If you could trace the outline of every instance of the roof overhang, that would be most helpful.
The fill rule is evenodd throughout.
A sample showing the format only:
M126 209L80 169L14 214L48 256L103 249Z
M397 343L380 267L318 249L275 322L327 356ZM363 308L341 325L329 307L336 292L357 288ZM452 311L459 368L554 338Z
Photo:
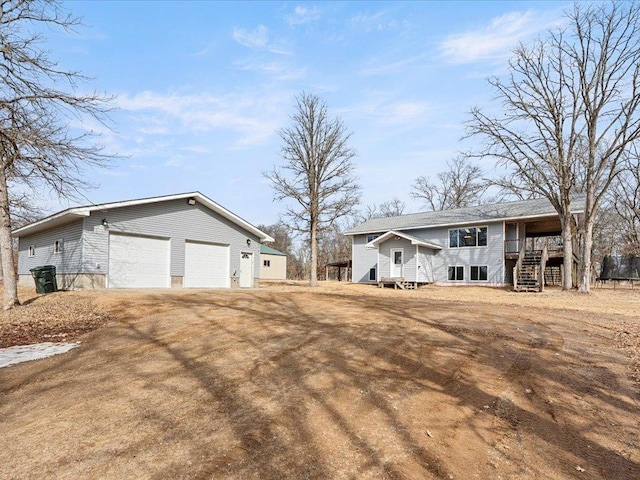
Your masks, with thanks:
M405 239L411 242L412 245L416 245L431 249L437 250L441 250L442 246L428 242L413 236L404 233L399 231L391 230L378 237L367 244L366 247L370 249L377 248L383 243L388 240L396 237Z
M539 218L543 218L558 217L557 211L552 213L544 214L537 214L526 216L500 217L496 218L480 218L473 220L457 222L451 222L429 225L421 225L397 228L395 231L403 231L449 227L466 226L470 226L482 224L501 222L510 222L524 220L529 220ZM361 231L353 231L344 233L345 236L366 235L378 233L382 230L379 229L375 230ZM573 215L582 213L582 210L576 211L571 210L571 214Z
M186 199L188 200L192 198L197 202L230 221L258 237L261 242L274 242L273 238L260 230L245 220L226 209L199 192L186 193L117 202L88 206L67 209L45 218L16 229L11 233L16 238L37 233L54 227L68 223L81 218L90 216L92 212L102 212L118 208L128 207L168 201Z

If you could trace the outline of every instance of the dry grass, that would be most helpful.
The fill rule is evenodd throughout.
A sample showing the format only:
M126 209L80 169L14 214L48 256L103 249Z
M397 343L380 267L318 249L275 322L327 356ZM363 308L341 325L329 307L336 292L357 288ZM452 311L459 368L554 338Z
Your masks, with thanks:
M335 282L313 289L297 284L270 284L257 290L219 291L215 290L64 292L37 298L27 306L40 313L68 302L83 313L88 301L93 311L111 318L107 325L81 337L82 346L64 355L0 370L0 478L170 478L263 479L299 478L532 479L640 479L639 387L632 377L638 351L640 290L599 290L588 296L551 290L542 294L515 294L501 289L428 287L417 291L401 291Z

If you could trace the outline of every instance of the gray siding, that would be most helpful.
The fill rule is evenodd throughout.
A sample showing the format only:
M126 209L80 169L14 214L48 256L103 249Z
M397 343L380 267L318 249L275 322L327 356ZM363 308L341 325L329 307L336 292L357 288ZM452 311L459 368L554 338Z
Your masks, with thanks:
M503 222L484 224L480 222L476 226L488 226L487 247L477 247L449 248L449 228L445 227L411 230L411 235L431 243L442 246L442 250L435 250L433 256L427 255L433 269L433 281L437 283L448 283L448 266L464 266L464 282L454 282L470 284L504 284L504 226ZM405 262L404 278L410 281L414 281L416 273L415 245L411 245L408 240L390 240L380 245L380 267L379 278L383 276L389 276L389 253L391 248L399 247L404 248ZM366 235L354 235L353 244L353 282L367 281L370 265L375 263L378 250L365 250ZM488 282L470 282L470 266L488 266ZM421 253L425 252L430 253L430 249L421 249Z
M435 282L433 267L434 255L436 255L438 251L436 250L430 249L423 247L419 247L418 252L418 277L417 282L426 282L431 283Z
M188 205L186 200L169 201L119 208L98 212L92 212L91 216L84 219L84 236L85 240L84 251L83 273L106 273L108 262L108 251L109 231L159 237L170 238L171 259L170 266L170 276L184 277L185 247L185 240L189 240L230 245L230 276L237 272L239 274L241 251L252 252L254 261L254 279L259 277L260 246L258 237L198 203L193 206ZM108 229L102 226L102 219L107 219ZM247 239L251 239L251 245L247 246Z
M367 235L354 235L352 238L352 281L358 283L369 282L369 272L371 268L377 268L378 249L369 249L365 248Z
M391 239L386 241L379 246L379 257L380 270L378 278L387 277L391 277L391 249L403 249L403 271L402 276L405 280L413 282L417 280L416 276L417 270L416 246L411 244L409 240L401 238L399 239Z
M46 231L20 238L18 245L18 275L30 275L29 270L37 266L50 265L56 265L56 273L80 273L82 266L82 220L56 227ZM61 239L63 243L61 253L54 253L54 242ZM30 246L35 246L35 256L29 258L28 251Z
M436 283L448 283L448 266L464 266L464 283L479 283L500 284L504 283L503 222L486 225L481 223L473 226L488 226L487 247L479 247L449 248L449 228L441 228L412 231L412 235L442 246L442 250L437 251L433 259L434 277ZM470 282L470 266L488 266L488 282ZM462 282L451 282L456 284Z

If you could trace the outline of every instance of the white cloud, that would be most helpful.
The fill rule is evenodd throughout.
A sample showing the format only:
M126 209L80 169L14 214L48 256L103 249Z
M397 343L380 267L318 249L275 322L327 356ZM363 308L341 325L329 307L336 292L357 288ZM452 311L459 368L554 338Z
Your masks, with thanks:
M354 28L368 32L373 31L378 31L393 30L407 26L407 22L401 22L395 19L389 17L388 11L380 11L375 13L360 13L354 16L349 21Z
M289 48L280 41L271 41L268 28L263 25L259 25L253 30L248 30L241 28L235 28L232 34L234 40L241 45L253 50L263 50L282 55L290 55Z
M304 24L320 20L322 12L318 7L314 6L310 7L296 6L294 9L293 13L289 14L285 16L285 21L291 26L301 25Z
M281 100L268 97L261 97L260 93L231 95L220 97L208 94L171 94L165 95L146 91L133 95L120 95L116 101L121 111L135 113L135 128L138 133L149 135L177 135L191 132L233 131L238 137L236 146L262 143L278 129L278 106Z
M241 28L234 29L233 34L233 39L240 44L246 47L254 49L266 48L269 39L267 26L260 25L251 32Z
M390 125L411 127L423 124L428 118L429 113L433 111L434 107L428 102L406 100L394 101L383 95L372 94L368 101L352 106L351 108L342 110L340 115L369 119L381 126L386 126Z
M424 53L413 56L386 62L382 59L378 58L370 59L365 66L361 69L360 73L364 75L380 75L397 73L405 70L407 66L420 62L428 57L428 53Z
M305 77L307 72L306 68L291 68L284 63L278 62L243 61L236 61L234 65L236 69L248 71L255 71L267 74L273 76L275 79L284 81L299 80Z
M514 47L521 41L561 23L558 17L541 16L530 10L522 12L511 12L495 18L486 26L473 30L448 36L440 45L441 54L449 63L463 64L503 58L509 56Z

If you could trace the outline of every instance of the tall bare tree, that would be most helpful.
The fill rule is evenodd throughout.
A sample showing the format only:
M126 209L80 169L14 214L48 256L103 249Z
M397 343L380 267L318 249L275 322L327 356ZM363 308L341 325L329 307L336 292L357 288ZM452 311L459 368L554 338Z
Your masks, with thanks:
M363 210L359 211L356 216L357 220L362 222L373 218L377 218L399 216L404 214L406 207L405 202L394 196L393 198L378 205L374 203L366 205Z
M283 142L281 154L285 164L263 174L270 180L276 193L274 198L279 201L286 199L291 201L283 214L282 219L290 228L307 236L310 249L310 286L317 286L318 241L320 232L332 226L337 219L349 214L358 202L360 189L354 175L355 166L352 160L356 155L356 151L348 145L351 134L347 132L341 119L329 117L326 103L318 96L303 92L296 99L295 113L291 117L293 125L278 132Z
M610 213L614 213L617 218L618 233L621 238L620 253L640 255L640 152L637 145L633 146L623 162L623 172L615 179L609 192L607 206Z
M474 107L468 126L468 134L481 136L485 141L481 155L493 157L510 170L516 188L522 188L549 199L559 214L562 223L565 272L572 272L574 223L571 213L571 196L578 182L586 198L580 229L582 236L580 255L580 291L588 292L590 287L593 228L599 206L609 186L620 170L620 162L631 144L640 136L640 118L638 114L640 99L640 4L614 2L605 4L577 3L566 14L567 23L562 29L550 31L547 38L517 48L509 65L509 74L504 80L496 77L488 79L502 108L499 114L492 116ZM573 287L570 275L566 275L562 286L566 289Z
M36 32L57 27L71 33L80 20L65 11L58 2L50 0L10 0L0 3L0 151L0 253L4 274L4 310L18 304L14 262L12 252L10 187L21 184L36 190L49 189L61 196L72 196L87 185L82 176L84 167L106 164L110 157L102 154L101 148L91 143L92 133L74 133L69 126L71 119L79 120L89 117L103 123L107 120L106 98L97 94L79 94L78 84L88 79L79 73L62 68L50 58L43 36Z
M465 156L459 156L447 162L447 170L439 173L433 179L429 176L421 176L415 179L410 195L420 201L429 209L435 211L478 205L490 184L482 178L482 170L476 165L471 164Z

